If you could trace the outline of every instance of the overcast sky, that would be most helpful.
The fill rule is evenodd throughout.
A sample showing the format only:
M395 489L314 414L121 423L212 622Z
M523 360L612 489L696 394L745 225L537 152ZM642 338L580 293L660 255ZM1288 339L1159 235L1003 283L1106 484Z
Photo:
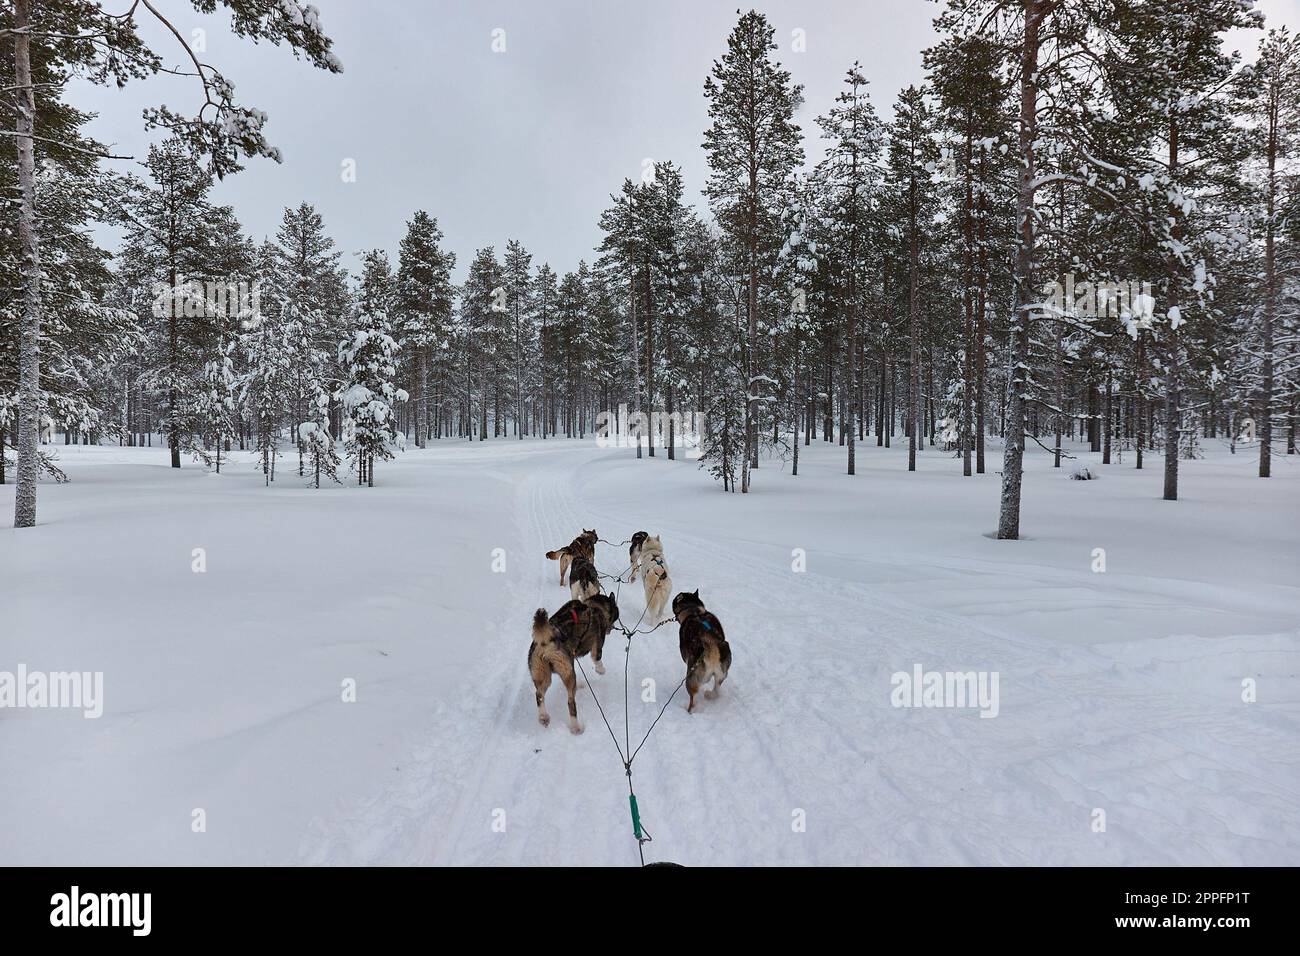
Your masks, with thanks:
M706 169L701 143L708 120L702 85L737 18L735 0L461 0L314 0L345 72L326 74L281 49L232 36L223 17L201 18L183 0L156 0L184 35L203 28L208 61L234 82L240 102L268 111L267 138L285 154L282 165L259 157L214 189L215 201L233 205L247 232L257 240L274 236L284 207L306 201L317 207L352 272L360 250L381 246L394 255L411 213L422 208L436 217L458 259L456 277L462 277L475 249L516 239L561 273L589 259L600 237L596 219L625 178L639 178L644 159L671 160L684 168L689 199L701 206ZM816 117L830 106L848 66L860 59L881 117L888 117L898 89L922 81L921 50L935 39L930 23L940 7L929 0L785 0L758 4L775 28L780 60L804 88L805 102L797 116L813 155ZM186 113L198 108L195 82L162 76L118 90L76 84L69 95L76 105L100 113L89 129L99 139L142 159L152 136L143 130L141 108L162 103ZM1300 0L1266 0L1260 5L1272 23L1300 27ZM180 63L176 43L153 28L145 32L169 65ZM356 163L356 182L343 182L342 163ZM492 50L496 30L504 31L505 53ZM794 50L795 30L802 31L805 51Z

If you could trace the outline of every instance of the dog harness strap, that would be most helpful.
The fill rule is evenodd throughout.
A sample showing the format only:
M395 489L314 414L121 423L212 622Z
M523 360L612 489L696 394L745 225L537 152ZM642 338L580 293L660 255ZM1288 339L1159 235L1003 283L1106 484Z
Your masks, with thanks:
M579 624L580 622L578 614L576 610L571 608L571 614L575 625Z
M700 623L706 630L711 631L712 629L707 620L700 616Z

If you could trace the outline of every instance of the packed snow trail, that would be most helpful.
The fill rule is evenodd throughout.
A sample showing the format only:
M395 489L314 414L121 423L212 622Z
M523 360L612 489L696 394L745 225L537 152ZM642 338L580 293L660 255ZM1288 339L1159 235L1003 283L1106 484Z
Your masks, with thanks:
M522 569L476 685L493 705L442 729L441 737L480 728L468 776L451 803L428 799L425 829L396 858L409 863L635 864L623 768L590 694L580 681L578 708L587 733L574 738L559 720L540 728L524 663L532 608L556 609L569 597L543 553L591 526L612 542L643 529L662 535L675 591L697 589L726 626L736 660L724 692L687 715L682 694L668 709L634 765L642 817L653 836L645 858L690 864L1294 862L1300 841L1295 696L1281 713L1244 708L1223 672L1244 674L1261 663L1294 667L1294 635L1238 637L1230 643L1192 638L1131 643L1115 649L1046 645L833 575L791 572L788 553L737 536L762 533L724 518L737 499L717 500L712 526L680 520L676 482L699 481L693 463L611 461L610 453L559 444L528 456L516 499ZM928 670L999 671L1001 713L988 721L973 711L896 709L889 704L890 675L919 663ZM682 676L674 624L631 640L629 703L633 747ZM605 646L606 675L585 670L621 743L623 638L616 629ZM640 582L619 588L621 619L630 625L643 611ZM597 566L612 575L626 567L626 551L601 543ZM556 680L549 695L552 712L563 712L563 690ZM641 700L645 679L654 680L655 700ZM1097 809L1106 812L1106 832L1094 832ZM367 861L393 861L391 842L382 853ZM1271 753L1275 762L1252 759L1251 751ZM427 759L442 764L447 755L429 749ZM867 547L853 559L871 562Z
M1001 543L986 537L996 513L997 475L961 479L951 459L928 452L909 475L900 449L859 448L859 476L843 476L842 448L805 448L797 480L765 460L750 496L725 495L689 461L642 460L583 441L437 443L383 465L376 488L307 489L288 474L268 490L250 460L233 460L220 478L166 467L166 449L63 448L72 484L46 487L42 527L0 550L1 665L104 671L104 717L35 710L0 713L0 746L25 772L0 776L0 817L23 822L0 835L0 858L17 863L637 864L623 767L593 702L593 689L622 741L624 638L616 630L605 643L607 671L576 697L585 734L538 725L526 661L533 610L555 610L570 597L544 553L593 526L610 542L642 529L661 535L675 591L696 589L725 625L735 658L725 689L688 716L683 692L669 706L634 763L648 861L706 864L1294 864L1300 861L1300 597L1296 521L1300 468L1254 484L1242 456L1187 462L1183 501L1160 503L1157 474L1114 465L1097 482L1072 482L1031 454L1026 475L1026 539ZM674 624L631 639L628 702L633 748L684 674ZM984 720L976 709L907 709L890 705L892 674L924 670L998 673L998 717ZM597 567L611 575L626 568L626 546L597 545ZM640 582L618 588L624 623L643 611ZM207 574L191 574L192 547L207 548ZM340 679L356 679L357 703L340 702ZM1109 573L1090 571L1096 546L1108 551ZM554 681L548 707L564 714L563 688ZM207 832L191 831L192 809L206 810ZM1244 680L1257 683L1258 702L1243 703Z

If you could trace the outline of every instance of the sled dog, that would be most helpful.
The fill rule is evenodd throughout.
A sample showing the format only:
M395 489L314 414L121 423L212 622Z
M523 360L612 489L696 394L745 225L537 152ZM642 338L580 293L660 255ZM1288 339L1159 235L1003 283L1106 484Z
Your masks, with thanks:
M560 585L565 585L565 577L574 558L581 556L590 561L594 561L594 546L598 537L597 533L594 529L590 530L584 529L582 534L577 537L568 545L557 550L547 552L545 556L551 560L559 559L560 577Z
M694 593L682 592L674 597L672 606L674 616L679 623L679 650L687 669L685 684L689 694L688 712L693 712L696 694L703 685L713 679L712 689L704 691L705 698L715 698L727 676L731 660L731 652L719 619L705 608L697 589Z
M578 601L601 593L601 588L596 567L587 557L578 556L573 559L570 569L569 579L572 597Z
M539 723L549 726L550 716L545 706L545 694L552 681L552 675L558 675L566 688L570 730L577 735L584 729L577 719L575 659L591 653L597 673L603 674L605 669L601 659L605 639L612 630L619 615L617 604L611 595L598 595L584 601L570 600L548 619L546 610L540 607L534 614L528 668L534 684Z
M643 542L649 537L648 532L644 531L639 531L634 534L630 540L629 556L630 572L629 583L634 582L636 579L640 563L641 551Z
M648 537L642 543L640 551L640 562L644 567L643 584L647 614L653 624L663 615L671 593L672 584L664 557L659 536Z

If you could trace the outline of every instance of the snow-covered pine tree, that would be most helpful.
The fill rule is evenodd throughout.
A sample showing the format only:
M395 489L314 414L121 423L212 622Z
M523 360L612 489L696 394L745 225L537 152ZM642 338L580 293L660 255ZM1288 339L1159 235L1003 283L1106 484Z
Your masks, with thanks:
M58 64L42 57L32 64L42 136L52 142L38 142L35 149L41 171L35 183L36 203L45 221L61 225L42 236L40 298L48 307L42 319L38 348L40 369L38 399L42 417L50 418L67 440L98 441L113 429L115 400L120 396L113 373L118 363L139 351L143 339L137 314L119 301L107 254L93 242L93 226L115 221L126 188L123 177L100 168L91 154L104 151L82 133L90 116L60 101ZM9 480L13 458L5 452L17 443L23 356L20 331L25 309L25 291L19 282L0 283L0 485ZM21 276L24 252L20 241L19 202L0 202L0 275ZM0 196L18 196L18 143L15 137L0 136ZM58 475L51 454L37 446L35 456L37 474ZM0 89L16 91L12 58L0 60ZM0 30L6 22L6 12L0 9Z
M195 422L203 441L203 446L196 446L195 451L214 465L216 473L220 475L223 447L234 434L235 397L237 382L232 361L236 342L230 341L219 346L217 356L204 364L193 410ZM209 442L213 455L207 455Z
M390 460L403 444L397 426L393 404L407 401L408 393L394 385L398 345L390 335L387 315L382 311L362 312L357 316L355 327L339 346L339 360L347 375L347 382L342 397L343 409L348 422L346 448L357 469L358 482L374 487L374 460Z
M247 419L253 429L255 444L267 486L274 480L278 448L278 438L288 404L292 375L285 358L294 350L283 334L278 313L267 308L268 304L264 300L262 313L249 321L240 338L246 361L246 369L240 383L240 398Z
M412 366L410 378L413 396L409 408L415 447L423 447L433 429L431 397L429 393L431 367L450 342L453 292L450 274L455 264L455 255L441 248L443 236L435 218L421 210L407 223L407 231L400 244L396 289L396 326L400 333L402 347Z
M518 240L510 240L507 245L504 261L502 290L508 323L508 334L512 364L509 382L515 397L514 422L516 436L521 440L528 431L528 418L525 411L525 396L531 376L529 360L535 349L536 328L534 320L533 283L531 277L531 256Z
M285 209L272 251L272 266L266 281L266 292L282 303L282 333L294 352L286 359L291 375L288 402L291 422L300 422L309 416L308 406L314 401L318 376L324 375L334 388L341 377L333 366L337 343L344 331L343 321L347 305L346 273L339 264L341 254L334 249L334 241L325 232L322 218L312 205L305 202ZM298 445L299 475L303 474L306 449L297 436L293 436Z
M543 438L549 437L555 430L555 387L557 350L555 342L555 324L559 293L557 276L548 263L543 262L538 268L532 282L531 296L534 312L534 330L536 337L535 365L531 381L534 390L532 419L535 433L540 433Z
M1152 328L1165 389L1164 440L1165 449L1163 498L1177 500L1181 434L1183 430L1185 376L1193 371L1213 326L1214 275L1209 266L1224 244L1232 244L1215 217L1207 216L1204 203L1223 187L1223 174L1239 163L1239 137L1230 116L1228 95L1240 58L1223 47L1228 30L1261 25L1262 13L1232 0L1167 0L1160 4L1127 4L1107 27L1117 47L1139 62L1177 63L1178 69L1137 71L1114 68L1107 74L1109 94L1125 108L1125 122L1143 133L1124 166L1131 172L1128 182L1152 240L1147 258L1161 305Z
M502 269L492 246L477 250L470 265L460 298L460 336L464 390L463 400L464 434L472 440L476 427L480 441L486 440L489 405L493 405L494 392L499 395L501 374L505 371L507 304L503 301L504 293ZM499 418L493 422L494 436L501 433Z
M948 143L954 176L949 186L956 206L960 236L963 353L959 369L961 405L957 418L964 475L972 475L972 451L975 458L974 473L984 474L986 347L987 306L990 282L988 265L990 209L1005 206L994 194L998 180L1011 181L1003 169L995 176L990 167L1005 165L1005 158L994 146L1008 143L1008 87L1003 51L986 36L951 36L925 52L925 61L938 104L938 120Z
M1300 38L1284 28L1270 31L1261 43L1254 68L1243 72L1238 83L1249 137L1250 157L1258 169L1254 197L1262 227L1262 274L1259 279L1258 335L1249 336L1257 345L1257 368L1248 368L1256 386L1253 404L1259 442L1259 477L1270 477L1279 377L1284 384L1281 407L1291 409L1288 452L1295 452L1295 405L1298 386L1293 377L1297 369L1295 339L1279 357L1278 340L1288 318L1295 323L1296 274L1295 250L1280 250L1286 235L1286 223L1300 205L1299 177L1293 165L1300 156ZM1289 277L1292 295L1285 294ZM1290 198L1286 185L1290 179Z
M309 471L314 487L319 489L322 475L339 484L338 467L341 461L331 429L331 417L330 412L333 395L318 382L313 398L307 407L309 417L298 425L298 436L306 450Z

